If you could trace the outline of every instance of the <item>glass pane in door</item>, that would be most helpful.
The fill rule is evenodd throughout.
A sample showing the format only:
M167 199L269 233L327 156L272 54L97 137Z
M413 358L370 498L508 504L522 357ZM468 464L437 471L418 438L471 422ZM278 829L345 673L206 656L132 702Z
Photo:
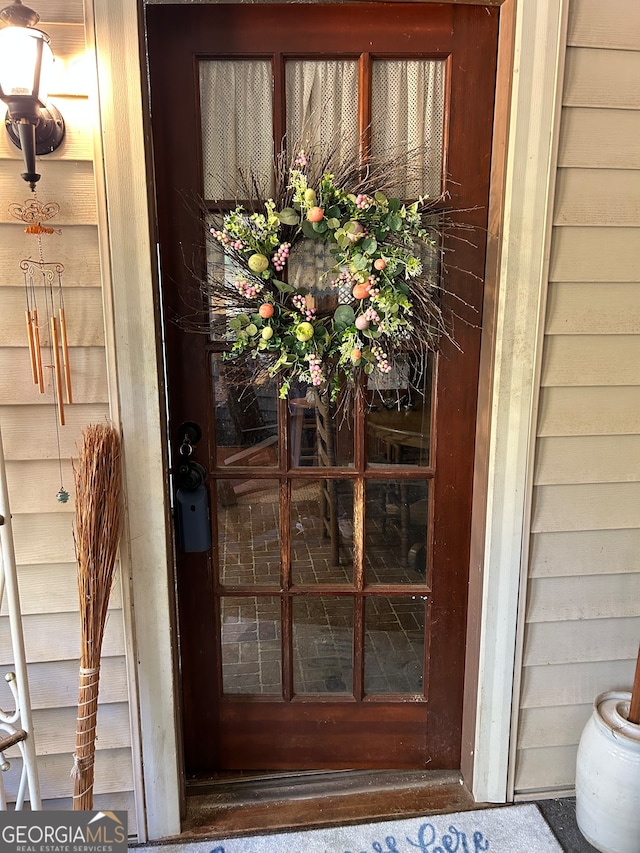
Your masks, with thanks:
M286 62L286 114L287 148L291 156L296 148L312 149L322 160L332 157L337 162L352 162L358 153L358 63L356 59L324 60L292 60Z
M249 378L253 376L254 363L241 360L226 362L220 352L211 356L211 364L213 387L216 454L216 466L225 469L233 467L272 467L278 464L278 434L277 389L274 382L258 378L250 383Z
M240 478L236 480L222 479L217 480L217 553L220 582L225 586L280 585L281 572L279 520L279 480Z
M349 598L327 596L293 600L293 644L294 690L296 694L307 693L322 694L327 693L352 694L353 620L353 601Z
M276 597L223 597L220 604L222 673L223 683L223 692L227 694L281 694L281 643L280 600Z
M331 478L310 480L305 478L293 481L291 487L291 564L292 582L296 585L310 585L334 583L352 583L353 575L352 547L353 543L353 481Z
M429 466L431 455L431 433L434 359L432 354L424 355L414 353L408 354L405 363L398 361L396 368L387 374L376 377L369 377L368 388L368 409L366 418L367 432L367 463L369 467L380 466Z
M372 597L365 600L365 657L364 686L366 694L422 694L424 678L425 597Z
M425 583L428 563L429 495L429 480L366 480L365 532L365 580L367 584L412 583Z
M265 198L273 193L273 96L272 65L270 60L220 60L200 60L199 67L201 112L202 122L204 197L208 200L249 198L247 187L240 186L236 176L242 174L257 181Z
M392 194L405 199L416 198L421 195L438 198L442 193L446 63L444 60L403 60L379 59L372 62L372 101L371 148L373 157L387 161L390 157L397 156L397 181ZM390 115L394 117L392 122L387 119ZM401 163L406 163L406 168L401 168Z

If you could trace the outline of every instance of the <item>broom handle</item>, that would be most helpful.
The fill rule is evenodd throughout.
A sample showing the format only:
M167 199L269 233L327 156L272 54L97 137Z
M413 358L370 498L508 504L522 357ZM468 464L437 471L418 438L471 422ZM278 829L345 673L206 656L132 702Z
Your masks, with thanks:
M640 647L639 647L631 700L628 718L629 722L636 724L640 724Z

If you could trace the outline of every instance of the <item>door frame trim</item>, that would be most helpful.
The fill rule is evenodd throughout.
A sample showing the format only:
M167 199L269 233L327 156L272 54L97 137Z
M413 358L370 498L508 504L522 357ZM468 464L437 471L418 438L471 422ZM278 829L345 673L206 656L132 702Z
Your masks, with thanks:
M568 0L540 0L535 4L504 0L501 13L498 94L503 111L494 138L495 185L492 191L487 310L482 357L485 368L480 389L474 504L462 767L477 800L505 801L509 795L510 741L514 691L519 686L518 601L524 599L531 490L530 474L533 449L547 276L559 98L561 92ZM92 0L84 21L96 42L99 116L103 142L104 190L98 189L98 202L108 221L109 262L102 285L114 298L105 308L105 320L115 343L108 362L110 395L117 400L125 443L125 479L128 531L123 544L130 556L136 659L127 662L138 674L144 791L136 791L137 798L144 798L147 819L140 836L156 839L179 833L182 788L177 713L173 585L166 483L162 355L159 351L155 241L150 216L154 196L147 165L152 157L140 97L146 77L143 51L142 0Z

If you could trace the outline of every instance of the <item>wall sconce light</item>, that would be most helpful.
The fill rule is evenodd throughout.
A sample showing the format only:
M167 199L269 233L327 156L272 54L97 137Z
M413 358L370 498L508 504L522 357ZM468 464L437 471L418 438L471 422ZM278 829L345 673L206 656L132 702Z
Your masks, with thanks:
M21 0L14 0L13 4L0 11L0 25L5 25L0 31L0 99L6 103L8 108L5 124L11 141L23 152L25 172L20 176L30 185L32 192L41 175L36 172L35 156L53 152L60 144L64 136L65 128L63 117L54 106L47 103L48 91L47 86L53 63L53 57L47 34L35 28L41 17L33 10L23 5Z

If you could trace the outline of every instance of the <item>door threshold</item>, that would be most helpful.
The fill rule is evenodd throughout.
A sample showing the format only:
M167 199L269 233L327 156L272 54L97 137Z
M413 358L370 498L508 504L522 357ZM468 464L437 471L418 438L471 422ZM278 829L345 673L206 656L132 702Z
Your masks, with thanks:
M189 782L187 787L186 814L180 838L218 838L302 828L306 829L468 810L478 807L458 771L354 771L256 774L244 777L205 779Z

